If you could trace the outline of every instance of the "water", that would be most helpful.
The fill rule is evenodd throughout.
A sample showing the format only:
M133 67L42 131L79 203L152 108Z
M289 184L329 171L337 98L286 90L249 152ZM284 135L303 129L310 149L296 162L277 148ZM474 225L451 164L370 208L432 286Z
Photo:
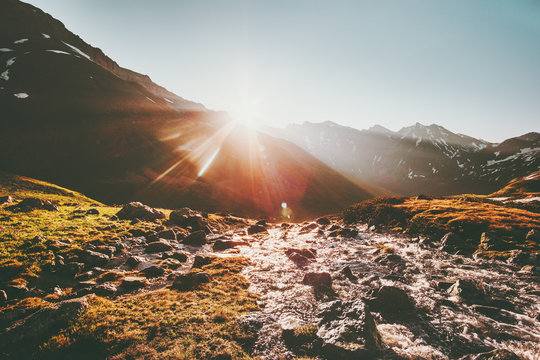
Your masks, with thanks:
M416 304L417 316L407 321L391 322L374 313L378 329L387 348L381 358L434 359L454 359L469 353L477 353L496 348L507 349L528 360L540 360L540 320L540 284L538 276L518 272L518 267L497 261L477 260L440 251L435 248L425 246L410 237L380 234L368 231L365 227L358 227L359 234L355 239L327 238L327 231L318 235L318 227L311 233L300 234L300 226L295 225L288 230L276 227L269 228L269 234L250 236L235 234L235 238L249 241L252 246L242 246L232 252L250 258L251 264L242 273L251 283L251 290L261 296L259 302L263 311L277 323L263 328L252 352L264 359L292 358L293 354L286 348L281 339L281 327L293 327L314 324L317 305L330 299L316 296L311 287L301 284L306 271L330 272L333 278L333 288L340 299L354 299L367 297L373 289L383 285L395 285L404 288ZM439 281L452 282L458 279L475 279L483 282L489 294L512 303L514 309L499 311L504 318L495 320L476 311L473 306L451 297L445 289L436 287ZM303 269L299 268L284 254L288 248L307 248L316 250L316 260ZM359 280L353 283L340 274L339 270L348 265ZM383 255L382 246L394 249Z

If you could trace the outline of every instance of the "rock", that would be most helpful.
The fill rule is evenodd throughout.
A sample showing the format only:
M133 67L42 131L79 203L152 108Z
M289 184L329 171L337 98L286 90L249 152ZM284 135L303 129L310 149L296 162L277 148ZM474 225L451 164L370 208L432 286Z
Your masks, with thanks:
M173 259L175 259L181 262L186 262L189 256L189 253L184 251L174 251L176 252L172 252L167 256Z
M265 219L262 219L258 221L257 220L256 225L260 225L266 227L267 225L267 223Z
M332 290L332 279L329 273L325 272L309 272L304 275L302 282L305 285L313 286L312 287L317 290Z
M162 262L161 265L162 266L165 268L174 270L180 267L182 264L180 261L173 258L168 258Z
M355 238L358 234L359 233L357 229L351 228L345 228L340 231L338 231L338 234L343 237L348 238Z
M99 246L95 248L95 251L98 252L102 253L110 257L112 257L116 252L116 248L113 246Z
M532 229L526 234L526 239L527 241L540 242L540 231ZM1 204L1 200L0 202Z
M320 319L318 324L319 328L317 335L323 342L322 352L326 359L373 359L375 354L381 347L381 340L375 323L368 306L359 300L350 301L336 300L335 301L324 303L320 306L318 316Z
M107 264L110 260L109 256L106 255L101 253L90 250L86 250L82 253L81 257L82 261L83 262L91 267L94 266L102 266Z
M130 276L123 278L120 286L125 289L130 291L140 289L145 287L148 283L146 279L142 277Z
M140 271L146 276L146 277L151 278L159 277L163 275L164 275L165 271L164 269L157 265L152 265Z
M57 203L50 200L46 200L37 198L27 198L16 204L8 207L9 210L14 211L28 212L34 210L58 211Z
M169 219L171 223L179 225L183 225L183 224L187 218L191 217L196 215L196 213L192 210L186 207L183 208L178 210L173 210L170 214Z
M485 303L488 299L486 292L482 283L471 280L460 279L455 282L447 291L451 296L457 297L470 304L481 304Z
M405 290L395 286L382 286L377 292L375 297L370 304L373 310L385 314L397 316L406 316L411 314L415 309L414 304Z
M317 224L315 223L311 223L304 226L300 229L300 233L306 233L311 231L317 228Z
M123 208L115 215L121 220L130 220L137 219L145 221L153 221L166 218L164 213L158 210L152 208L139 202L132 202L123 206Z
M87 215L99 215L99 211L97 209L93 208L91 209L90 209L87 211L86 212Z
M16 323L5 331L0 338L0 348L9 347L20 345L25 346L37 343L43 340L68 325L70 322L84 313L88 306L87 299L83 297L59 302L51 306L43 308L22 320Z
M204 272L192 272L180 275L173 281L172 288L177 290L184 291L189 291L197 288L200 284L209 283L211 279L210 275Z
M339 272L352 282L355 283L357 282L358 278L358 277L353 274L351 269L349 266L346 266Z
M207 227L208 223L207 219L204 218L200 215L195 213L190 210L189 214L185 211L180 210L176 210L170 214L169 221L173 224L179 225L184 228L191 227L192 230L202 230Z
M247 228L247 234L250 235L256 234L258 233L267 232L267 230L265 226L254 224L256 225L252 225Z
M340 226L335 224L336 225L333 225L327 230L332 231L336 231L341 229L341 227Z
M504 250L508 250L509 248L509 244L498 237L492 234L490 234L486 232L484 232L481 236L480 243L478 247L478 249L486 251L499 250L499 251Z
M504 349L497 349L492 351L483 353L466 355L458 360L520 360L521 358L514 353L508 350Z
M213 245L213 250L218 251L226 250L229 249L234 248L238 246L245 246L249 245L248 243L244 241L224 240L216 240Z
M210 256L204 256L196 255L193 263L192 268L200 268L203 266L210 264L215 258L216 257Z
M160 240L149 243L145 248L145 252L150 253L156 253L169 251L173 250L173 248L169 242L165 240L161 239Z
M198 246L202 246L200 245L206 244L207 240L205 231L201 230L199 230L193 232L184 238L183 243L187 245Z
M130 256L126 261L126 265L132 268L135 268L140 264L146 261L147 259L143 257L139 256Z
M304 249L298 249L290 248L285 251L286 256L292 261L299 267L304 267L314 260L316 256L314 250Z
M4 290L0 290L0 304L5 304L7 302L8 298L7 294Z
M4 205L13 203L13 198L10 196L1 196L0 199L0 205Z
M452 232L447 232L449 233L445 234L441 240L441 250L446 251L454 251L458 249L462 244L463 246L463 241L459 236Z
M322 225L330 225L330 221L329 219L325 217L321 217L316 220L317 224Z
M158 238L163 239L172 240L176 241L177 239L176 233L171 229L167 229L160 231L154 235Z
M514 324L518 321L513 317L509 315L505 312L498 308L493 306L488 306L475 304L470 307L474 310L479 313L501 322L509 323L510 324Z
M85 264L84 263L74 262L70 262L58 268L60 269L57 270L63 275L73 278L84 270L85 266Z

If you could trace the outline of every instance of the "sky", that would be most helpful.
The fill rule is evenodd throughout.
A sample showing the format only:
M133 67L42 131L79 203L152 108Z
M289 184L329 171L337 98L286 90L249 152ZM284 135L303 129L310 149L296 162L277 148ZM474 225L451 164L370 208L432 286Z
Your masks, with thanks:
M491 141L498 141L532 131L540 131L540 0L349 0L275 0L269 1L249 0L26 0L63 22L66 27L92 45L100 48L123 67L148 75L157 83L187 99L202 103L208 108L227 111L234 117L255 126L284 126L288 123L331 121L360 129L379 124L393 130L419 122L427 125L435 123L454 131Z

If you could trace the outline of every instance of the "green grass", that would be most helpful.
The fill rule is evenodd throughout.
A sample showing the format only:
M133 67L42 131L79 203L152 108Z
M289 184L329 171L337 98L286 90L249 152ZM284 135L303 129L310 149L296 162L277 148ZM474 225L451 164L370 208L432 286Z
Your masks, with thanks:
M248 291L248 282L239 273L247 263L246 259L240 258L216 259L212 263L199 270L209 272L213 278L212 282L190 292L181 292L167 288L133 295L126 295L113 300L95 296L91 297L88 311L67 328L41 344L28 344L22 348L9 350L15 358L57 358L166 359L248 359L240 344L249 336L238 328L236 319L239 314L257 309L256 296ZM0 173L0 196L9 195L17 201L30 197L56 201L59 211L34 210L30 212L11 212L6 205L0 205L0 288L5 284L34 285L41 274L53 263L55 255L67 255L85 248L89 243L100 245L115 244L122 236L131 237L131 231L150 231L167 222L155 223L140 222L135 224L110 218L121 208L107 206L78 193L44 182L14 175ZM42 298L32 297L20 300L0 308L0 315L11 311L24 310L30 313L55 301L62 300L63 296L48 295ZM245 226L245 219L209 214L209 220L212 226L224 231L232 228ZM111 280L117 281L116 274L106 273L95 279L99 282ZM57 247L52 240L67 240L71 240L66 247ZM86 215L88 209L97 209L100 215ZM66 288L63 293L69 295L72 289ZM40 235L42 240L31 240ZM168 215L171 210L162 210Z

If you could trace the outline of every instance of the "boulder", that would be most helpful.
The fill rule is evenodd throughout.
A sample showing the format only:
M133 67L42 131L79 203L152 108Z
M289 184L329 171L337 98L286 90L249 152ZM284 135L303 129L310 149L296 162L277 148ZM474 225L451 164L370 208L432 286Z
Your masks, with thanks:
M385 314L397 316L404 316L409 315L414 311L415 307L413 302L405 290L395 286L382 286L377 292L375 297L370 304L373 310Z
M330 225L330 221L328 218L324 217L321 217L316 220L317 224L322 225Z
M170 213L169 221L173 224L180 226L184 228L191 227L192 230L202 230L206 228L208 224L208 220L198 214L194 213L190 213L190 215L186 215L184 211L177 210Z
M10 347L18 345L25 346L29 344L34 344L45 339L66 326L74 319L80 316L87 309L88 305L87 299L83 297L59 302L51 306L43 308L22 320L16 323L0 335L0 347Z
M9 210L14 211L28 212L34 210L58 211L57 203L50 200L41 199L37 198L27 198L16 204L8 207Z
M123 206L123 208L115 215L121 220L132 220L137 219L145 221L153 221L166 218L164 213L158 210L152 208L139 202L132 202Z
M191 233L183 239L183 243L186 245L199 246L206 244L207 240L206 238L206 234L204 230L199 230Z
M267 232L267 230L265 226L255 224L250 226L247 229L247 234L250 235L256 234L259 233Z
M160 231L154 235L158 238L163 239L172 240L176 241L177 240L177 236L173 229L166 229L161 231Z
M169 251L173 250L173 248L169 242L165 240L161 239L160 240L153 242L149 243L145 248L145 252L150 253L156 253Z
M348 301L336 300L335 301L324 303L319 307L318 315L319 319L317 336L323 341L322 352L326 359L373 359L375 354L381 347L381 340L374 320L371 314L368 306L359 300Z
M95 251L89 250L85 250L81 255L81 260L90 267L97 266L102 266L107 264L110 260L109 256L106 255Z
M177 290L184 291L189 291L197 288L200 284L209 283L211 279L210 275L204 272L192 272L180 275L173 281L172 288Z
M302 282L305 286L306 285L312 286L315 290L332 290L332 279L329 273L325 272L309 272L304 275Z
M262 219L258 221L257 220L256 225L260 225L266 227L267 225L267 223L265 219Z
M466 355L458 360L520 360L521 358L514 353L508 350L504 349L497 349L492 351L483 353L474 354Z
M175 259L181 262L186 262L189 256L189 253L184 251L175 251L169 254L168 252L168 257Z
M146 277L151 278L159 277L164 275L165 271L163 268L157 265L152 265L140 271L146 276Z

